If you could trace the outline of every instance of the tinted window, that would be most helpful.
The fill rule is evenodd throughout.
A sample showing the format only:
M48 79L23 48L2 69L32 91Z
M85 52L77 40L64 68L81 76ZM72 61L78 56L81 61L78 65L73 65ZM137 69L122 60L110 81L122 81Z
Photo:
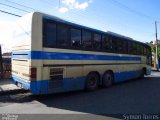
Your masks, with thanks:
M118 53L128 53L128 46L127 41L126 41L122 39L118 39L117 44Z
M86 49L92 48L92 41L91 36L92 38L91 33L91 32L86 31L82 31L82 44L83 48L88 48Z
M128 41L128 54L137 54L137 44L134 42Z
M123 49L123 53L128 53L128 42L125 40L124 39L122 43Z
M138 46L137 49L138 49L138 53L139 55L143 55L146 54L146 50L144 46L141 44L136 45Z
M75 29L72 28L71 31L71 46L75 48L80 48L81 44L81 30Z
M144 45L140 45L140 54L143 55L144 54L143 51L144 53L143 46Z
M123 40L121 39L116 39L118 40L117 45L118 54L119 53L123 53Z
M144 55L148 54L147 53L147 50L145 46L144 48Z
M105 51L110 51L111 52L112 51L113 53L112 49L113 51L112 41L112 37L104 35L102 37L102 46Z
M117 38L116 37L117 42L116 46L117 44L117 53L128 53L128 46L127 41L124 41L126 40L119 38L121 39Z
M60 25L60 23L57 27L57 45L63 47L67 47L69 45L68 36L68 27L64 25Z
M141 51L140 46L141 45L137 44L137 54L140 55L141 55Z
M137 54L137 44L133 42L132 45L132 54Z
M132 44L129 40L128 43L128 54L132 54Z
M43 46L46 47L52 47L56 46L56 24L54 22L47 20L45 22L44 20L43 27Z
M118 41L114 36L112 39L112 48L113 52L118 52L118 48L117 43L118 45Z
M146 55L145 51L146 49L144 45L143 46L143 55Z
M99 34L94 34L93 38L94 36L94 42L93 43L94 49L100 49L101 47L101 35Z

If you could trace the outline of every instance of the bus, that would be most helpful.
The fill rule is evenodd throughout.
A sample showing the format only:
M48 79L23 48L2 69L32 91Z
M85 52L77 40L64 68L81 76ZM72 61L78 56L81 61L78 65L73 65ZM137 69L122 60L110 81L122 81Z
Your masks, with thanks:
M15 84L23 89L29 90L33 94L47 94L80 90L86 90L91 91L95 90L100 86L106 87L110 87L112 84L132 79L143 77L151 73L151 62L152 64L151 50L150 46L144 43L140 42L128 37L111 32L104 32L99 30L84 26L74 23L68 21L57 17L38 12L34 12L26 15L22 17L17 21L16 26L14 33L14 43L12 51L12 78Z

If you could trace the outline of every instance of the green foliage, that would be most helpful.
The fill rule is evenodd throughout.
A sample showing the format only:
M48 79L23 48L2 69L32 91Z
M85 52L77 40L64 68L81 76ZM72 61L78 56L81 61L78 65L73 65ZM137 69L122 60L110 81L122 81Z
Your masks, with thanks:
M160 45L158 45L158 58L160 58Z
M154 43L153 45L153 41L149 42L151 43L147 43L151 46L151 49L152 53L156 53L156 49ZM158 46L158 58L160 58L160 43Z

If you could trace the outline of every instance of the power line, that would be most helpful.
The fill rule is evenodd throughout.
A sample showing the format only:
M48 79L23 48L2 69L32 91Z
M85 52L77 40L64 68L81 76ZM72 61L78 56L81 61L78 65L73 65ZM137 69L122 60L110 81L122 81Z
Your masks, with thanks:
M28 9L30 9L36 11L38 11L36 9L26 6L22 4L21 4L8 0L5 1L18 5L22 7L24 7Z
M22 16L9 12L1 10L0 11L1 12L11 15L18 17L22 17Z
M16 7L12 6L6 4L0 3L2 5L12 8L25 12L29 13L30 12Z
M123 8L124 9L128 9L126 10L136 14L141 15L139 16L144 17L145 15L146 18L153 19L149 16L147 16L142 13L139 12L131 8L130 8L127 6L115 0L111 0L114 1L112 2L119 6ZM20 6L34 10L36 10L32 8L18 3L10 1L11 0L5 0L11 3L16 4ZM45 0L39 0L43 2L44 1L46 2L44 3L48 3L47 4L52 6L55 5L51 2ZM96 18L98 16L102 18L103 18L103 14L102 17L100 14L96 14ZM87 15L85 13L87 12L82 12L84 13L80 15L83 16ZM78 13L75 14L75 11L72 12L72 14L78 15L76 14ZM95 18L95 15L92 15L92 18L94 16ZM60 3L60 0L56 0L59 1ZM78 18L80 18L79 16Z
M127 6L116 0L110 0L115 3L117 3L115 4L127 10L128 11L129 11L142 17L142 16L148 19L153 20L154 18L145 14L142 13L131 8Z

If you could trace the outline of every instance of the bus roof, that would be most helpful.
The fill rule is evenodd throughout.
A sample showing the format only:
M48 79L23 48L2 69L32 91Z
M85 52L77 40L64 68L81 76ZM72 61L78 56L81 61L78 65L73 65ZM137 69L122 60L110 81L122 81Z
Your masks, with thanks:
M59 22L70 25L74 27L78 27L79 28L88 30L103 34L105 34L116 37L131 41L132 41L145 45L149 47L149 45L145 43L138 41L126 36L115 33L110 31L104 32L104 31L93 28L78 24L71 22L55 16L44 13L39 12L36 12L32 13L33 15L36 14L41 14L44 16L42 17L50 20L53 20L57 22Z

